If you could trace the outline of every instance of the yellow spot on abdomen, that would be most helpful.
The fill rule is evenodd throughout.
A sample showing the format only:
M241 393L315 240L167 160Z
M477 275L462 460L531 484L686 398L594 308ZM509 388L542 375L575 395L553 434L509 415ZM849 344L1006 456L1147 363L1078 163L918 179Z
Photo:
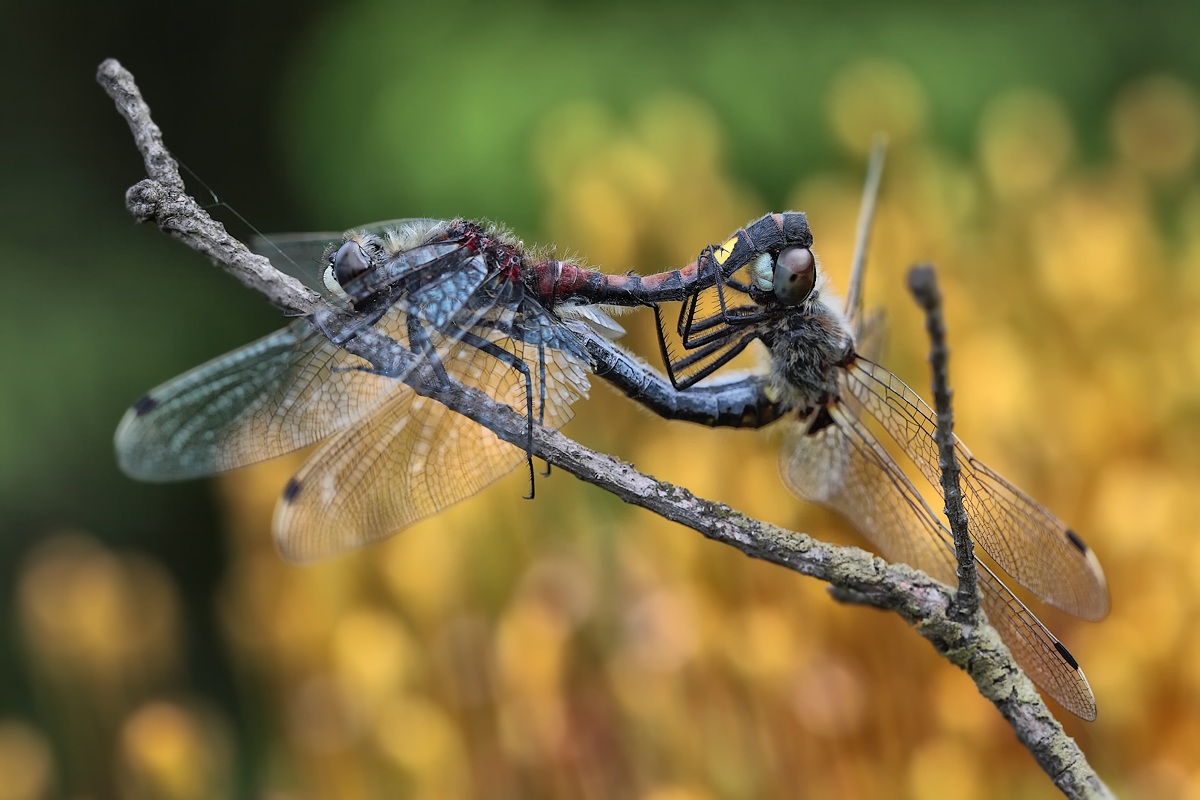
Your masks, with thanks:
M730 256L738 241L738 237L735 236L715 250L714 254L718 264L723 265Z

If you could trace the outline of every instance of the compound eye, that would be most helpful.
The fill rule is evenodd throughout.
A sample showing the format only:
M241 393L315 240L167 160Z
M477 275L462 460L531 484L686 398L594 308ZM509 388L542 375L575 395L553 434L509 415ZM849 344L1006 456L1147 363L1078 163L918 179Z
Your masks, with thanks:
M777 259L774 274L774 292L779 304L786 306L798 305L810 295L815 285L816 273L815 259L809 248L793 246L783 250Z
M339 248L332 260L334 271L334 276L340 286L345 287L348 282L368 269L369 265L369 260L367 255L359 244L354 241L348 241Z

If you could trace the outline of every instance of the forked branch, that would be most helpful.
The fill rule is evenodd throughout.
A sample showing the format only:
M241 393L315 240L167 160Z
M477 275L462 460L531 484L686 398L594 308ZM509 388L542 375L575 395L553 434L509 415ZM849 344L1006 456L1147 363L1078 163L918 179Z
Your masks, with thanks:
M1054 783L1070 798L1112 797L1110 791L1096 775L1074 741L1067 736L980 611L965 624L951 616L956 604L954 590L903 564L892 565L858 548L835 546L749 518L724 505L699 498L682 488L650 477L609 456L588 449L559 433L535 425L534 455L621 498L757 558L827 582L843 597L853 597L855 602L896 612L933 644L937 651L969 673L984 696L993 702ZM232 237L186 193L175 161L168 152L130 73L111 58L100 65L97 78L127 121L146 162L148 176L127 192L127 207L140 220L152 220L291 315L312 315L319 330L338 330L346 320L346 312L325 302ZM485 419L499 437L522 448L527 443L525 418L476 389L455 383L441 389L428 367L412 366L412 353L390 338L367 328L343 347L390 374L403 374L405 384L473 420Z

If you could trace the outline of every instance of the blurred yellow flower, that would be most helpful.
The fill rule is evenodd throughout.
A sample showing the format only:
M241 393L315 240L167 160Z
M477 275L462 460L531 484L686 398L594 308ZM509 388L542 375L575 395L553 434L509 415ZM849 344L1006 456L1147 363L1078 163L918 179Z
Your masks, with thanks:
M976 753L958 739L947 737L926 742L914 751L910 761L907 784L908 796L913 800L941 800L945 798L968 800L983 796L984 787L983 780L984 776L979 767Z
M0 800L42 800L49 797L53 782L53 758L49 744L41 733L28 725L17 721L0 719Z
M80 682L97 693L105 705L120 704L123 693L154 687L169 679L178 665L180 632L177 595L168 575L158 565L143 556L117 556L94 539L82 534L60 534L45 541L31 553L21 572L18 589L18 605L23 631L31 652L46 677L53 681Z
M922 132L927 112L927 103L923 89L907 67L897 62L881 60L866 60L851 65L834 77L829 90L828 114L839 141L849 152L862 156L868 154L876 135L882 132L893 142L901 144Z
M1073 154L1074 134L1065 108L1053 95L1036 89L1013 90L992 100L985 109L980 122L979 135L980 156L983 169L995 192L1004 200L1018 202L1051 186L1063 172Z
M126 720L121 732L121 754L124 796L132 799L159 800L210 800L230 796L229 742L222 728L211 719L171 703L153 702L140 708Z
M1191 86L1171 76L1158 75L1141 79L1123 89L1113 111L1112 121L1113 133L1119 154L1135 166L1154 178L1171 179L1182 177L1193 165L1200 142L1200 99Z

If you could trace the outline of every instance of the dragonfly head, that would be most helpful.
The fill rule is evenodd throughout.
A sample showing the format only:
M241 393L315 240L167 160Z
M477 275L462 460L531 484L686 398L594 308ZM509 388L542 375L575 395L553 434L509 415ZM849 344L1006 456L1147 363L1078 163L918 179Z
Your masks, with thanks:
M791 245L781 250L777 256L767 253L760 254L749 265L753 285L761 291L771 293L777 303L785 307L799 305L811 295L816 283L816 260L810 248L798 245Z

